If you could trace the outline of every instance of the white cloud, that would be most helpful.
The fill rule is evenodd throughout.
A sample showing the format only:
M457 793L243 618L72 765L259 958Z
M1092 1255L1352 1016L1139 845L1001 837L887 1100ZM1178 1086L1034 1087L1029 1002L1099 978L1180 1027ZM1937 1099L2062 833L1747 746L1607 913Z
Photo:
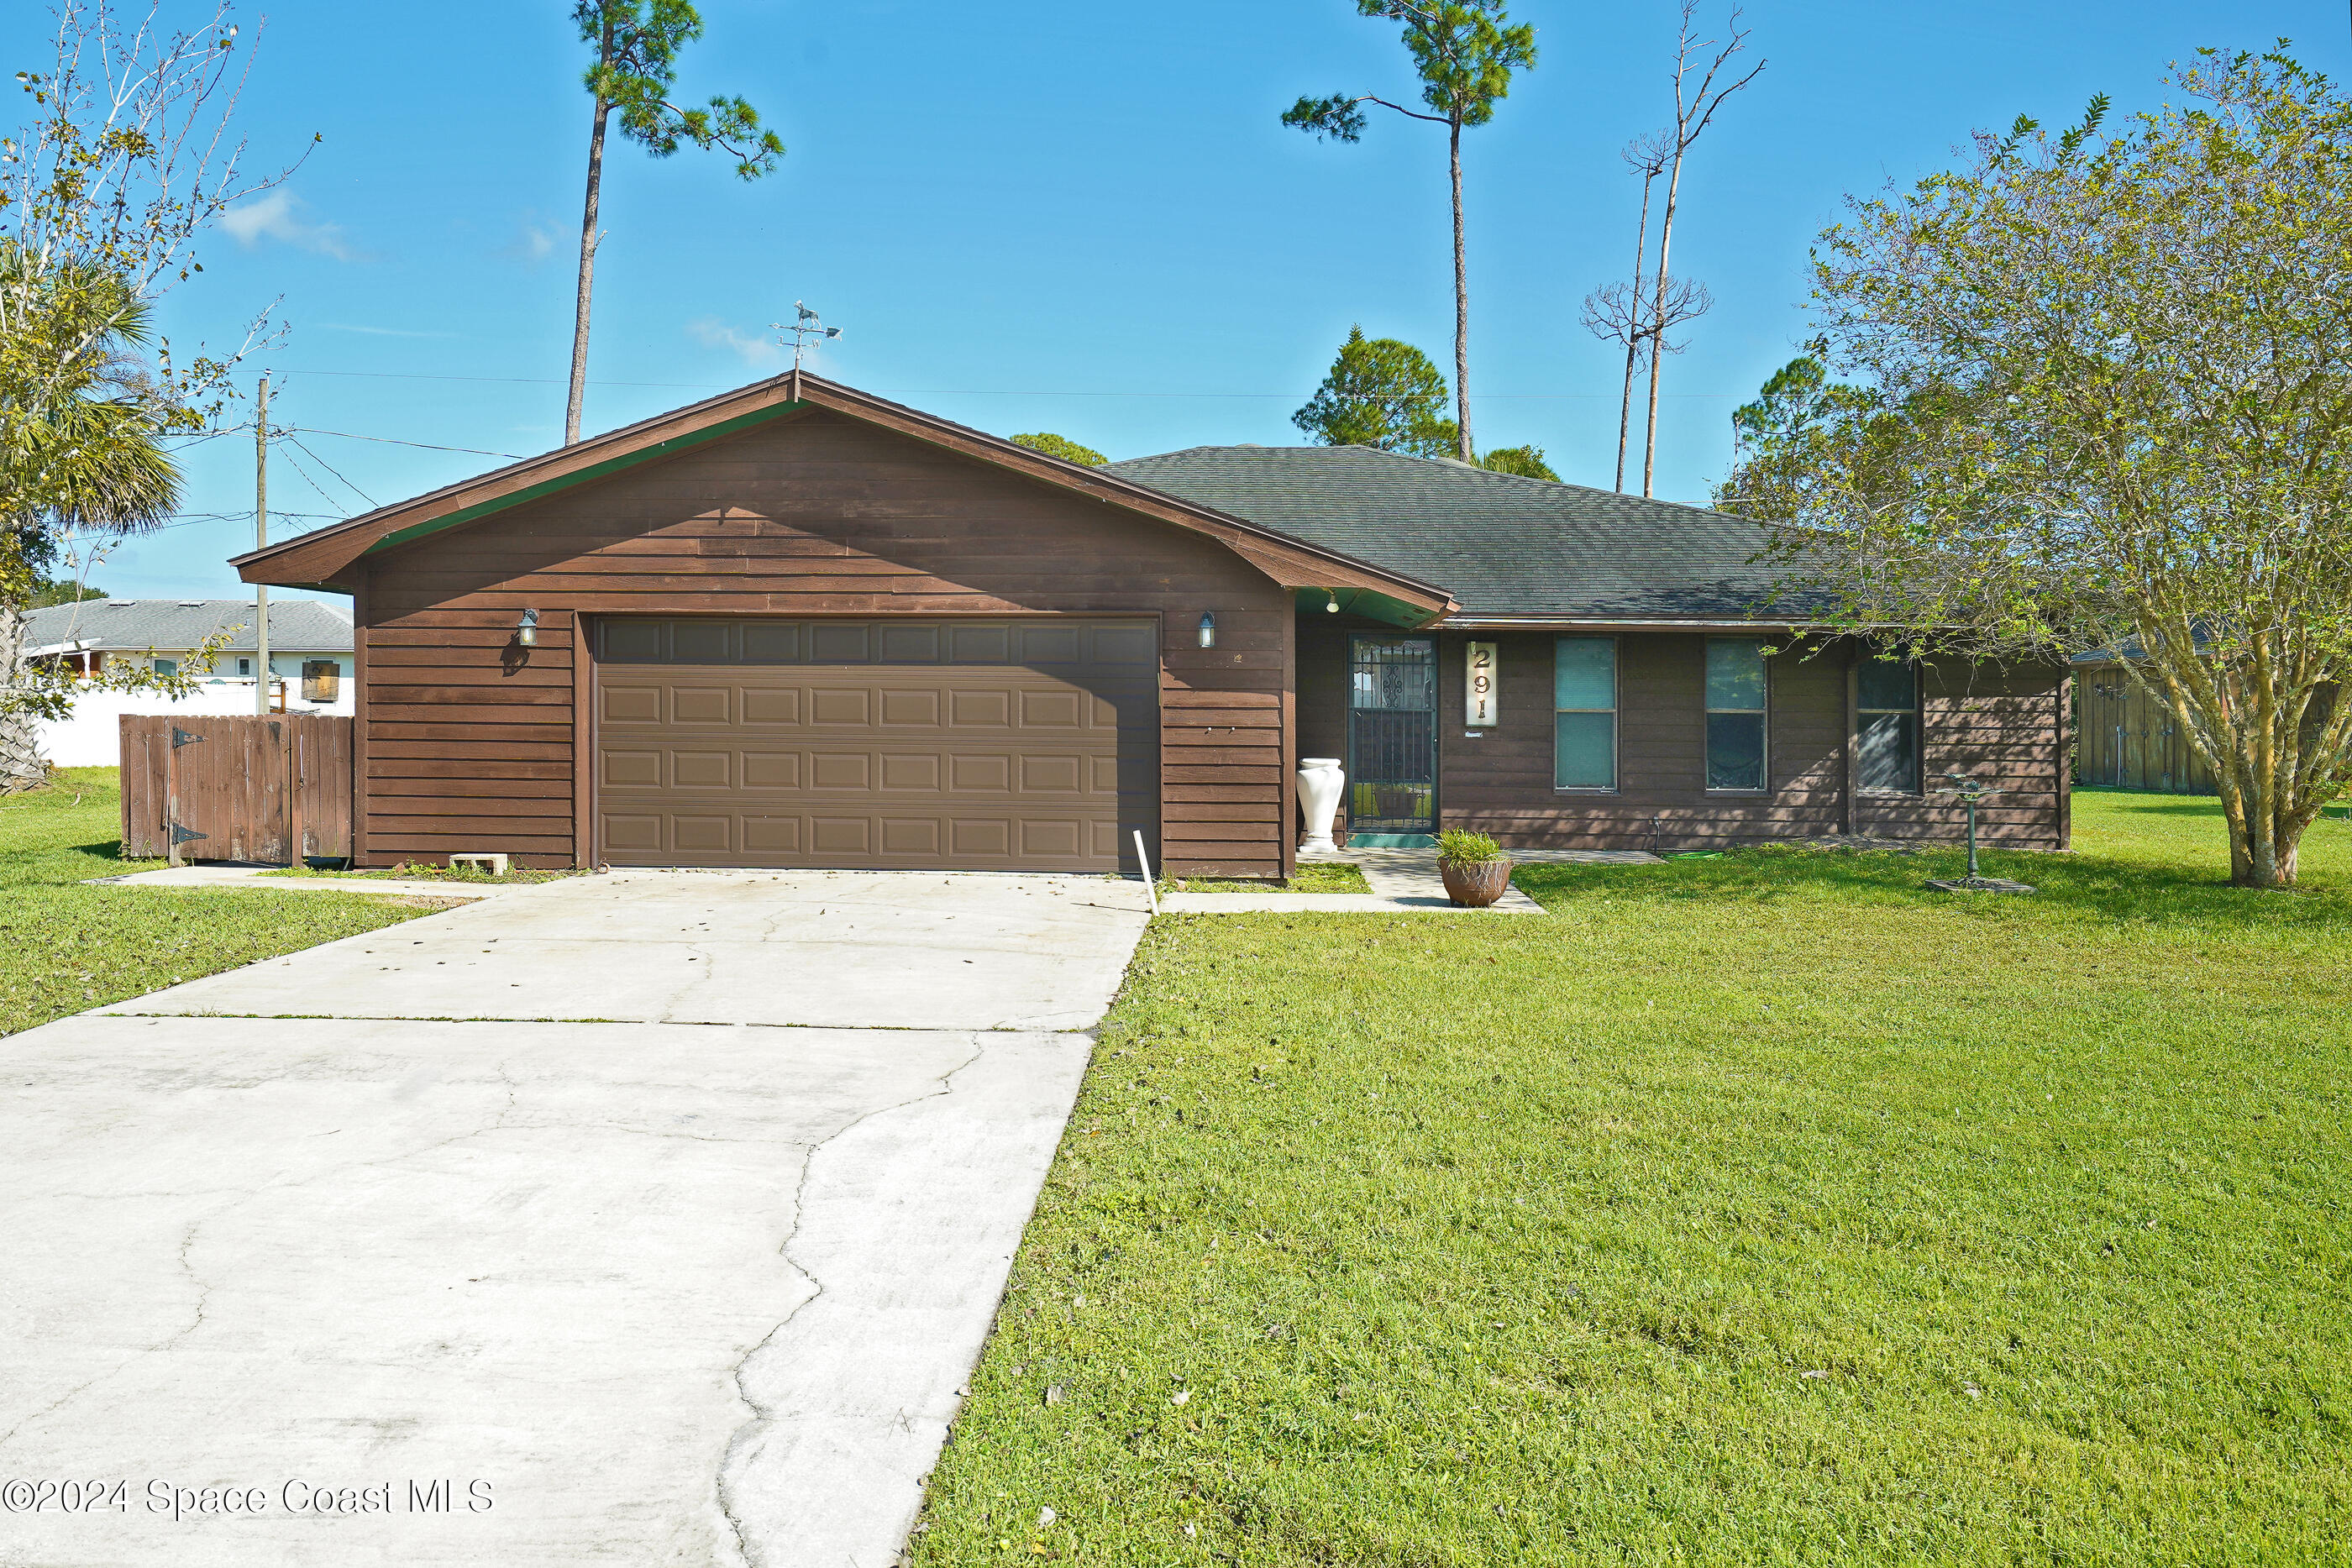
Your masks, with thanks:
M287 191L274 191L241 207L227 210L220 215L221 226L243 246L250 249L264 239L274 239L344 261L365 260L365 255L349 243L345 231L338 225L308 222L299 214L302 204Z
M557 231L534 213L527 213L520 219L514 238L497 254L503 257L531 264L544 261L554 253L558 237Z
M690 322L687 329L696 340L709 347L728 349L738 354L749 365L756 368L777 364L783 357L783 349L772 339L744 332L714 317L704 317Z

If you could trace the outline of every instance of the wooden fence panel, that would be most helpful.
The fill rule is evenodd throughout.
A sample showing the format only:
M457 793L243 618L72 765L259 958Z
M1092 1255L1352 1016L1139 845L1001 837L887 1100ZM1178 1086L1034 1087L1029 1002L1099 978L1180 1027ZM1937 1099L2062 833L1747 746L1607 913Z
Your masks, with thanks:
M310 714L262 717L127 715L121 719L123 853L131 859L169 856L176 837L182 860L293 863L298 855L341 858L351 853L352 719Z
M2218 793L2210 772L2184 735L2168 707L2129 681L2120 669L2110 666L2083 671L2076 678L2074 776L2077 782L2157 792L2210 795ZM2321 686L2301 731L2305 747L2315 745L2340 695L2334 685Z
M2121 670L2111 667L2081 672L2076 680L2076 780L2082 783L2158 792L2208 795L2216 792L2210 772L2179 728L2169 709L2130 681Z

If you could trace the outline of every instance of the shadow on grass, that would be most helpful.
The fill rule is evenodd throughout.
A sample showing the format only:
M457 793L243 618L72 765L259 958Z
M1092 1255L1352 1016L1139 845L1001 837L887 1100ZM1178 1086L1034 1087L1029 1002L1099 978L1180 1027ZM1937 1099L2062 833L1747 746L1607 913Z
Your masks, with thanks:
M2218 796L2177 796L2152 800L2136 791L2077 785L2074 789L2076 794L2094 793L2113 797L2138 798L2116 800L2104 809L2119 815L2211 819L2218 824L2222 819L2222 810Z
M2099 855L1988 852L1979 858L1984 874L2021 881L2038 889L2032 895L1952 894L1927 889L1927 881L1966 875L1965 851L1942 849L1908 854L1772 845L1730 851L1717 859L1677 861L1653 867L1526 864L1514 871L1514 883L1541 904L1591 896L1638 901L1719 903L1843 900L1877 907L1906 905L1941 910L1974 904L2025 906L1996 911L2014 917L2042 918L2056 915L2107 921L2259 929L2352 930L2352 894L2335 887L2263 892L2239 888L2201 869L2171 867Z

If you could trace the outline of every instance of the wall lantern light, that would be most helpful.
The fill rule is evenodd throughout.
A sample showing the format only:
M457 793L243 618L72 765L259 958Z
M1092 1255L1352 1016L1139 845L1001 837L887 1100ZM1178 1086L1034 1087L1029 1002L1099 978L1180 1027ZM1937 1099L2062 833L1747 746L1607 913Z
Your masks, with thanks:
M1214 648L1216 642L1216 622L1213 613L1205 612L1201 617L1198 627L1199 645L1202 648Z
M536 646L538 632L538 612L536 609L526 608L522 612L519 622L515 639L518 645L528 648Z

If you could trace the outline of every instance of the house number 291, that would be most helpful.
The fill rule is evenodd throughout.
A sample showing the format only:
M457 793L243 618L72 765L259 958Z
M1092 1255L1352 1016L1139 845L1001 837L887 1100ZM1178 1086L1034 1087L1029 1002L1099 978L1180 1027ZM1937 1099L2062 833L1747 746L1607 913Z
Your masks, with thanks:
M1467 644L1465 709L1467 726L1473 727L1493 727L1498 722L1498 664L1496 644L1490 643L1472 642Z

